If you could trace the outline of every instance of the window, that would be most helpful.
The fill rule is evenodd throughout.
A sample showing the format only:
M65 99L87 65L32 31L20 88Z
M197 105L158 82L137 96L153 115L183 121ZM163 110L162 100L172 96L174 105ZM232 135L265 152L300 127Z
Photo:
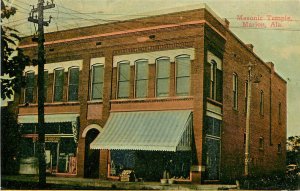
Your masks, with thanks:
M48 81L48 71L45 70L44 73L44 100L46 103L47 99L47 95Z
M156 61L156 82L156 96L158 97L162 97L169 96L169 92L170 72L170 59L166 57L165 58L161 58Z
M217 63L214 61L211 62L210 73L210 98L215 99L216 97L216 73Z
M54 101L63 101L63 93L64 77L64 69L62 68L58 68L60 69L55 69L54 72L54 76L55 80L54 85Z
M245 86L245 99L244 97L245 103L245 112L247 112L247 105L248 91L248 82L246 79Z
M206 125L205 130L207 135L215 136L216 137L220 137L221 135L221 121L212 117L206 117Z
M130 63L128 62L120 62L118 65L118 96L116 97L121 98L128 98L129 96L130 74Z
M282 153L282 147L280 142L277 147L277 151L278 153Z
M135 97L138 98L143 98L147 97L148 87L148 61L146 60L139 60L135 62L136 73L135 90Z
M261 137L259 139L259 149L262 150L264 149L264 139L265 138Z
M184 96L189 95L190 91L190 82L191 64L190 57L187 55L183 55L185 56L180 56L176 57L176 95L179 96Z
M68 101L77 101L78 99L78 95L79 79L79 68L77 67L73 67L69 69L69 76L68 93Z
M281 116L282 118L282 113L281 109L282 111L281 103L280 101L278 108L278 117L279 123L280 125L282 121Z
M260 114L263 115L264 113L264 93L261 89L260 96Z
M234 73L233 76L233 107L234 109L238 109L238 77L236 73Z
M96 64L92 66L92 77L91 82L92 80L91 95L91 99L93 100L102 99L103 97L103 91L104 73L104 66L99 64Z
M33 98L34 94L33 96L34 91L35 75L33 71L30 71L26 73L26 79L25 96L25 103L31 103L33 102Z

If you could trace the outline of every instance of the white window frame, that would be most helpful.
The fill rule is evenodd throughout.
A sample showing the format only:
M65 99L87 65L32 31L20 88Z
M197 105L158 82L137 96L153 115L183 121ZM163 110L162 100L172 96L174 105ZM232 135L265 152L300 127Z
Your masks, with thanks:
M90 72L91 70L90 74L91 72L90 79L90 100L92 101L103 100L103 93L104 85L104 81L105 65L102 63L96 63L92 65L91 64ZM97 99L93 99L93 83L94 85L93 81L94 69L95 66L102 66L103 68L103 81L101 83L103 84L102 87L102 98L99 99L95 98Z
M57 67L59 68L55 68L53 71L53 79L54 77L53 86L53 95L52 102L63 102L64 100L64 81L63 83L62 87L63 85L63 89L62 96L63 94L62 98L62 101L55 101L55 88L56 76L55 72L58 70L62 70L64 75L65 75L64 72L65 74L65 69L62 67ZM65 76L64 77L65 79Z
M68 88L67 93L68 91L67 96L68 103L69 102L77 102L79 99L79 86L80 80L78 80L78 89L77 100L69 100L70 94L69 96L70 82L70 75L71 77L70 73L71 75L70 71L73 69L79 68L78 69L78 79L80 76L80 68L77 66L71 66L73 67L69 67L68 70Z
M128 99L130 95L130 86L131 72L130 67L131 69L130 61L124 60L125 61L121 61L117 63L117 85L116 98L119 99ZM120 69L120 64L128 64L129 66L129 76L128 83L129 81L128 97L124 98L120 98L119 95L119 85L120 79L119 81Z
M139 59L134 62L135 70L135 74L134 89L134 94L135 98L146 98L148 97L148 93L149 77L149 63L148 59ZM145 61L147 62L147 76L143 79L137 79L137 68L138 68L137 66L138 62L142 62ZM146 96L144 97L137 97L137 82L140 80L145 80L147 81Z
M155 85L155 97L169 97L170 95L170 74L171 61L170 57L164 56L162 57L160 57L156 59L155 63L156 67L155 65L156 70ZM160 60L169 60L169 74L168 78L164 77L165 78L158 78L158 61ZM167 79L169 80L168 87L168 95L166 96L158 96L158 91L157 93L158 87L158 80L161 79Z
M179 55L175 57L175 92L176 96L189 96L191 91L191 65L192 67L191 60L191 56L186 54L181 54L183 55ZM177 73L177 67L178 69L177 64L178 63L177 60L179 58L189 58L190 61L189 76L178 76ZM178 95L177 88L177 82L179 78L189 78L189 87L188 92L185 92L188 94L184 95Z

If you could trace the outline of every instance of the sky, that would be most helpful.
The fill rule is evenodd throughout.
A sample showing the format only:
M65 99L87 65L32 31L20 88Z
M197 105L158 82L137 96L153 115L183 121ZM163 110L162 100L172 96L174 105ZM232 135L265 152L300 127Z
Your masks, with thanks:
M254 45L254 51L260 58L266 62L271 61L275 64L275 70L279 74L287 81L288 90L287 91L287 114L288 120L287 125L288 127L287 136L300 135L300 74L299 76L300 65L300 0L234 0L225 1L215 0L53 0L56 7L45 11L45 21L50 15L53 17L49 26L45 28L45 33L90 25L100 24L109 21L129 19L128 18L145 16L158 10L187 6L198 5L205 2L220 18L227 18L230 22L230 29L246 44L250 43ZM18 9L17 14L9 20L8 25L20 31L21 35L26 36L34 34L37 27L26 20L33 5L36 6L38 0L9 0L10 3ZM239 17L247 18L252 17L261 19L249 22L254 25L250 29Z

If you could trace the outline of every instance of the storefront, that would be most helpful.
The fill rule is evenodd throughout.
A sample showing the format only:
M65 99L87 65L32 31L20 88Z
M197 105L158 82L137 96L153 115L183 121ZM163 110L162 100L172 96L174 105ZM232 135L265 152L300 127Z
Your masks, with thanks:
M176 110L172 111L151 111L129 112L119 112L111 113L103 131L90 145L91 149L107 149L110 151L109 168L109 177L116 178L125 170L133 170L137 179L141 179L147 181L158 181L163 178L171 178L185 180L190 180L190 167L192 164L192 151L191 147L192 143L192 112L189 110Z
M61 114L59 115L45 115L45 153L46 167L47 173L54 174L61 173L73 175L77 175L77 157L76 159L77 153L78 136L79 128L78 114ZM17 121L21 124L22 142L22 146L21 159L25 160L29 158L37 158L37 153L36 151L38 135L37 134L37 115L27 115L25 116L19 116ZM26 168L24 171L24 165L21 164L20 168L23 169L20 173L26 173Z

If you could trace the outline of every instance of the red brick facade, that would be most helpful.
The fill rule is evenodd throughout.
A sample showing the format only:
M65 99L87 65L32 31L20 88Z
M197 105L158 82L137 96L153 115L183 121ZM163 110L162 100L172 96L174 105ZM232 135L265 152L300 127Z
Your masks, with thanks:
M243 175L244 165L244 136L246 120L245 109L245 83L247 79L247 66L249 62L256 64L252 72L261 75L260 83L252 85L252 90L250 147L251 165L251 173L271 173L275 171L283 171L285 163L286 115L286 82L275 72L273 63L265 63L249 48L229 30L226 22L222 21L205 8L191 10L126 21L63 31L46 34L46 65L53 63L75 60L82 60L82 67L80 71L78 102L67 102L68 82L68 73L65 72L63 101L56 103L52 102L53 94L53 73L49 73L47 93L47 100L45 104L45 112L53 114L68 113L80 113L80 128L77 155L77 176L84 176L85 148L85 139L82 135L86 127L92 124L96 124L103 128L111 112L132 111L147 111L189 109L193 111L193 124L196 160L193 165L195 170L191 170L191 179L197 183L206 179L205 171L204 144L206 137L204 131L206 111L209 107L220 109L222 121L220 139L221 143L220 180L234 179ZM193 53L191 61L190 90L189 96L176 96L175 85L176 81L175 62L171 61L170 71L169 96L164 98L156 98L156 70L155 63L149 63L148 88L148 94L145 99L135 99L135 67L131 64L129 99L117 99L118 77L118 71L114 64L114 57L124 55L150 53L153 58L156 51L181 50L192 49ZM220 60L223 74L222 102L208 98L207 79L208 68L204 67L209 57L209 52ZM103 96L102 101L94 101L90 100L91 74L90 66L92 58L105 58ZM99 163L99 177L107 178L108 173L109 151L101 149ZM37 114L36 93L33 103L28 106L24 104L24 90L20 96L19 115ZM238 109L233 109L232 76L234 72L238 75ZM22 46L27 54L33 57L37 56L37 46L28 38L22 42ZM260 91L264 91L264 112L260 114ZM263 147L260 149L260 139L263 139ZM148 37L155 34L154 39ZM280 143L281 151L277 151ZM282 117L279 121L279 112Z

